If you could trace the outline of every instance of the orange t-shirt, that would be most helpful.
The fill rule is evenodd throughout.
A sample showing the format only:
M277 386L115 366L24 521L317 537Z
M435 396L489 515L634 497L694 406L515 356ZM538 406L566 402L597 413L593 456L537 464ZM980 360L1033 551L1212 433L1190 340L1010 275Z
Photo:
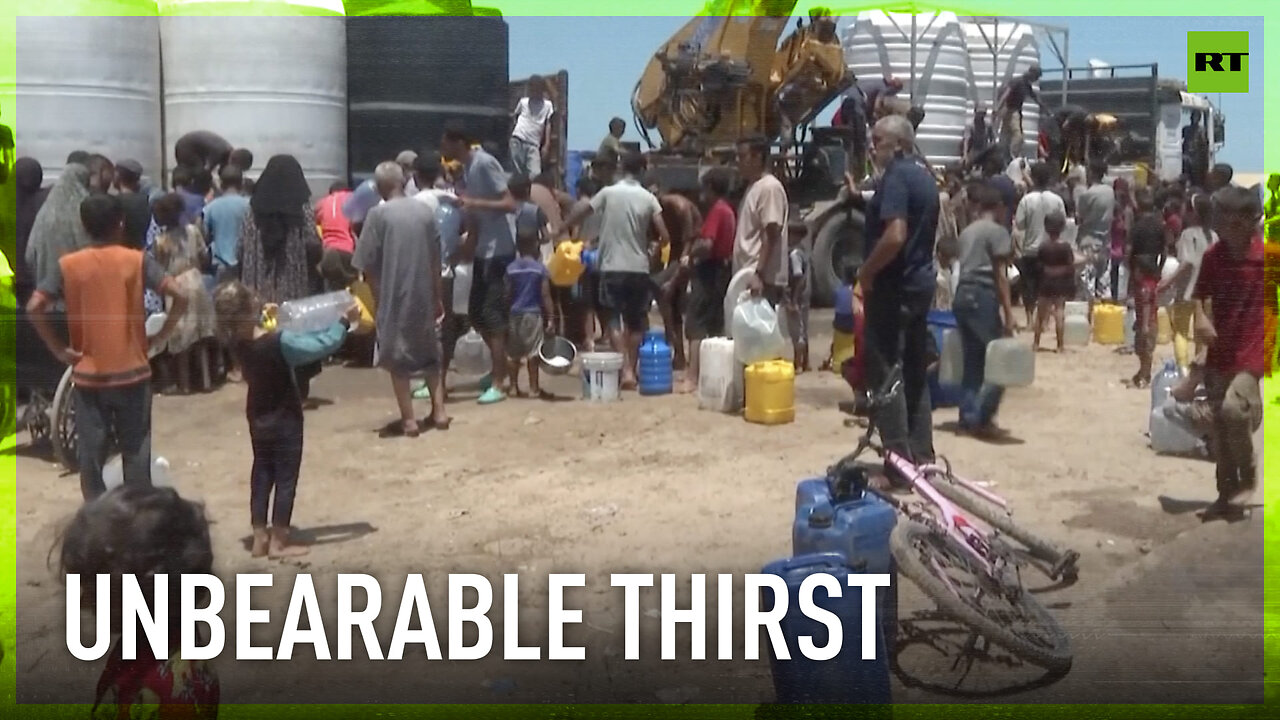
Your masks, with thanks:
M59 261L59 274L51 287L39 288L47 296L61 295L66 301L70 346L83 354L73 369L73 377L78 386L103 388L129 385L148 380L151 375L145 326L144 289L160 291L167 279L163 270L156 262L141 251L118 245L95 245L64 255Z

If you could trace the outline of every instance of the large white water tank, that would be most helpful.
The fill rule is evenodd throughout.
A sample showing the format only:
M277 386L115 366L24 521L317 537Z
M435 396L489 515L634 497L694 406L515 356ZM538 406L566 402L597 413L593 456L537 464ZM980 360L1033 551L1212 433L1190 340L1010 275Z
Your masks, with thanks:
M923 107L926 115L917 132L917 143L932 165L958 164L965 125L971 114L973 105L969 84L972 75L966 50L964 32L955 14L949 12L912 14L870 11L859 14L853 25L846 28L844 37L845 61L857 78L891 75L903 80L904 88L900 95Z
M102 154L115 161L130 158L141 162L148 177L158 177L161 170L160 42L155 3L137 0L120 11L138 13L134 16L60 17L26 16L16 17L16 104L22 115L17 120L16 155L33 157L43 165L46 184L58 179L69 153L78 150ZM2 122L13 125L15 117L7 113Z
M965 19L963 24L967 48L973 73L973 87L974 99L983 103L989 110L993 109L1000 90L1008 81L1026 71L1031 65L1040 63L1040 53L1033 29L1028 24L985 20ZM1024 155L1034 158L1038 140L1040 113L1035 103L1029 100L1023 109Z
M347 179L347 147L346 36L341 4L333 0L302 0L296 3L176 2L161 3L160 34L163 51L165 124L164 141L167 170L172 170L174 144L186 133L203 129L219 134L234 146L251 150L255 166L247 175L254 179L272 155L289 154L298 158L315 197L323 196L332 182ZM277 13L295 7L300 17L247 16L255 5L270 6ZM220 16L244 11L244 16Z

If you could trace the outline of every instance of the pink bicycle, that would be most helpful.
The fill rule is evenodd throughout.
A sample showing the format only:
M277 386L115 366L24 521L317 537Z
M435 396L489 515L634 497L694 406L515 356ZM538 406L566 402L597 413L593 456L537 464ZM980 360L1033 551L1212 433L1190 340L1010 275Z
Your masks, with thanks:
M894 506L904 518L894 528L890 540L891 551L900 571L938 604L939 610L971 628L970 649L980 637L1003 648L1026 661L1052 672L1065 672L1072 664L1069 638L1048 610L1022 586L1021 567L1026 564L1006 538L1018 541L1031 556L1046 563L1042 570L1052 579L1075 578L1078 552L1063 550L1014 524L1005 501L985 488L955 475L944 457L941 464L918 464L876 442L876 412L902 391L901 371L895 368L886 383L887 389L871 397L868 427L855 450L827 471L833 494L845 497L869 491ZM870 487L871 474L881 472L881 466L857 462L859 457L870 448L883 460L883 469L908 485L915 500ZM962 508L981 519L992 529L986 532L962 513Z

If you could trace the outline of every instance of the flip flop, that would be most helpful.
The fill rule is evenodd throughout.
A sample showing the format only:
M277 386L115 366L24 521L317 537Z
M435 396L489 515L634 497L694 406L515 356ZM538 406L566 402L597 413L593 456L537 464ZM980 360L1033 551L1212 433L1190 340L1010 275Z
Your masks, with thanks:
M494 404L506 400L507 396L500 390L491 386L482 393L476 401L482 405Z
M432 396L431 393L430 388L427 384L423 384L422 386L412 391L412 396L414 400L430 400Z

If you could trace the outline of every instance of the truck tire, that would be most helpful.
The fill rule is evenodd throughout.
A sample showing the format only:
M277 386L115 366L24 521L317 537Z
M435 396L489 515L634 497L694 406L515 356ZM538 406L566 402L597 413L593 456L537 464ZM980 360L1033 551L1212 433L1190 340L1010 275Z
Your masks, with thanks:
M832 307L837 289L843 284L842 271L847 266L859 267L863 258L864 236L864 217L858 210L832 214L817 231L813 242L811 304L817 307Z

